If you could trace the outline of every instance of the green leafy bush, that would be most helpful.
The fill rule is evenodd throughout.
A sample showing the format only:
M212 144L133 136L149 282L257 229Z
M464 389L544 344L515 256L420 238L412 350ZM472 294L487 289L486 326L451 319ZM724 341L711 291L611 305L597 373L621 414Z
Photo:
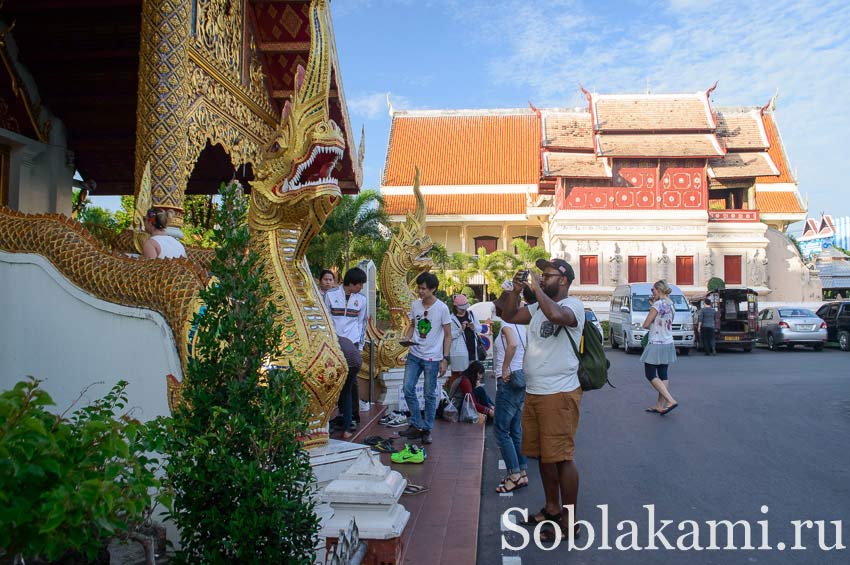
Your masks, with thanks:
M717 290L725 289L726 286L724 280L718 277L711 277L707 283L707 290L710 292Z
M245 223L247 201L236 183L222 188L222 201L215 233L216 257L210 268L219 281L201 294L207 308L198 321L197 355L190 362L183 386L183 403L165 423L167 480L173 499L171 518L181 530L181 549L175 561L186 563L312 563L319 525L312 500L313 478L308 455L299 439L307 433L307 399L302 377L290 368L268 367L264 361L273 358L281 341L281 328L275 323L275 306L267 300L273 294L258 256L249 251L250 234Z
M81 554L91 562L103 551L110 538L124 534L147 519L152 505L150 493L159 483L155 476L157 461L146 454L151 447L146 426L124 415L115 416L127 403L126 382L121 381L103 398L74 412L69 418L46 411L54 403L49 394L40 388L38 380L31 378L0 394L0 540L0 545L8 554L42 558L53 561L72 553Z

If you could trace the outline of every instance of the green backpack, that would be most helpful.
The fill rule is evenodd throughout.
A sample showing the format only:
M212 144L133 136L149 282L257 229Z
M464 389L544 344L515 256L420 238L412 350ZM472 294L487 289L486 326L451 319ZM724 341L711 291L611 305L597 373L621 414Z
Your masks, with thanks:
M583 391L595 390L603 387L606 383L613 388L617 388L608 380L608 370L611 362L605 356L602 338L601 334L592 323L585 322L582 337L582 348L580 352L568 330L567 336L579 361L578 377Z

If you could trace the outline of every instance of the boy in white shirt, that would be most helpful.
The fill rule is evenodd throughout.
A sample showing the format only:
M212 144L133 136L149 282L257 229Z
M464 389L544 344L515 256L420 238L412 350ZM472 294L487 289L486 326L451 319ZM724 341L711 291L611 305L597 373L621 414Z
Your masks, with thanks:
M400 434L410 439L421 439L423 444L430 444L432 440L431 435L437 407L437 379L444 374L448 366L451 343L450 313L447 306L434 296L439 284L436 276L432 273L422 273L416 279L418 292L420 299L413 302L408 316L412 323L405 339L411 343L406 362L403 388L404 396L411 414L409 428ZM424 372L425 381L424 385L425 407L424 422L421 416L415 388L419 378Z
M359 411L359 396L357 392L357 377L362 365L362 350L364 345L366 326L368 317L367 300L360 292L367 281L367 274L359 268L353 268L345 273L342 285L327 291L324 296L325 304L330 314L337 334L340 347L345 357L349 370L338 400L338 408L343 420L343 439L351 439L354 427L352 420L354 411Z

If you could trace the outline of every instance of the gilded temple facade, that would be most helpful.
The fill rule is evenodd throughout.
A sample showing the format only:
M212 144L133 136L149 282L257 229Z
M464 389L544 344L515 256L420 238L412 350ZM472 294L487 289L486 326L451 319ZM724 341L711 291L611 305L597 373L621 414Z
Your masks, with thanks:
M410 207L410 181L404 167L415 161L423 168L422 190L428 205L427 234L451 251L476 252L478 248L509 250L511 239L521 237L571 262L578 273L574 293L606 298L618 284L666 279L693 295L704 291L708 279L719 276L732 286L750 286L766 296L781 288L771 299L805 300L818 294L817 283L799 259L771 263L769 245L787 240L782 231L806 215L776 124L774 100L762 107L712 107L709 91L681 94L600 94L585 92L587 107L393 112L390 139L381 189L388 211L395 220Z

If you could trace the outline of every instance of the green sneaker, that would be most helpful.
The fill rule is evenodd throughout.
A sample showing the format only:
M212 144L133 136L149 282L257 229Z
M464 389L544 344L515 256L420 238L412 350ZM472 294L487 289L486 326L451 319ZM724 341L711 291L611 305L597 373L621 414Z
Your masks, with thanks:
M406 444L403 450L391 454L391 462L402 464L405 463L415 463L419 464L423 463L426 457L425 450L414 445Z

